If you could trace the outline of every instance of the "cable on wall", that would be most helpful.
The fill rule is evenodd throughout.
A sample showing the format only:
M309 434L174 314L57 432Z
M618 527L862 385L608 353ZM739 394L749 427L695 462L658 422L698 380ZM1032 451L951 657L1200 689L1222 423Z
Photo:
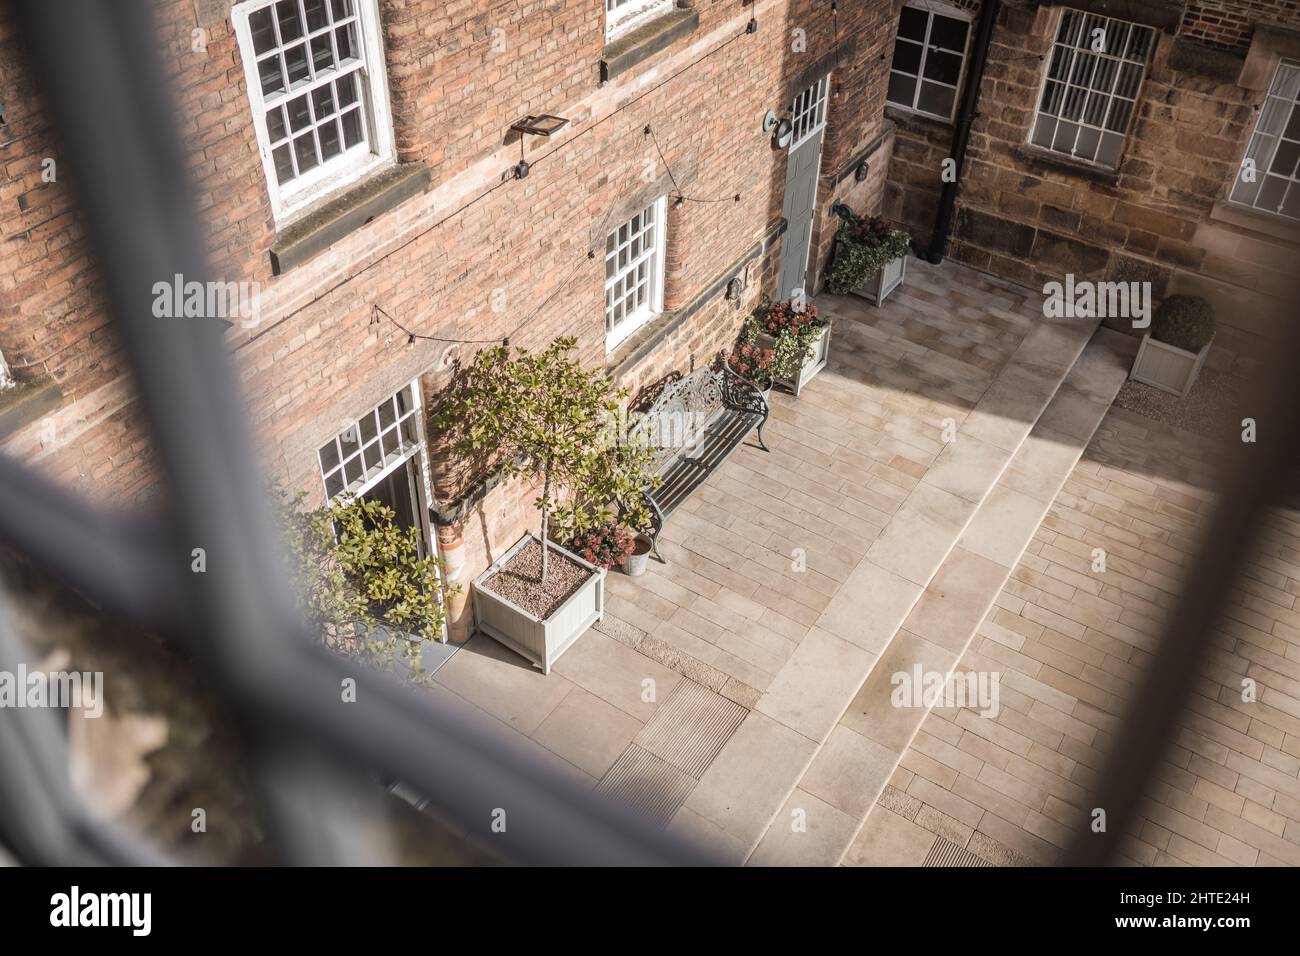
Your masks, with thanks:
M247 340L241 346L269 332L274 328L370 270L376 265L409 246L462 213L499 189L516 181L514 175L506 177L397 246L284 315L275 324ZM630 100L528 164L532 170L588 133L641 101L745 36L757 32L757 22L752 17L743 31L730 37L654 85L642 91ZM482 340L449 339L420 335L404 329L408 337L415 334L417 341L421 338L453 344L480 344ZM739 194L726 199L710 200L684 198L684 201L706 202L739 201ZM516 332L539 311L540 307L513 331ZM594 258L594 251L588 249L586 259ZM487 340L495 344L499 339ZM542 304L547 304L553 296Z
M705 199L685 196L682 191L650 124L646 124L643 131L644 135L650 137L672 183L675 193L672 197L674 201L674 205L680 207L686 202L705 203L734 202L738 204L743 196L738 193L715 199Z

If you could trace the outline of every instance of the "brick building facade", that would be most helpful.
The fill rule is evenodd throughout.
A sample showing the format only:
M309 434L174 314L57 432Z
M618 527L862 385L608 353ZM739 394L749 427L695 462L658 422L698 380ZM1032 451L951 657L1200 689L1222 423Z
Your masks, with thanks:
M732 340L745 311L772 282L784 245L782 210L786 157L763 122L768 111L785 118L796 96L821 81L822 159L810 240L814 270L829 246L828 207L838 199L865 210L880 205L891 143L883 113L883 81L895 14L888 0L838 4L772 0L639 4L634 21L612 31L597 0L447 4L430 0L267 1L159 0L156 19L217 280L259 284L257 316L234 319L227 335L267 473L321 504L333 465L318 453L373 409L383 407L377 431L418 398L435 398L460 361L491 340L534 349L565 333L577 337L583 358L633 390L714 359ZM12 415L3 448L89 496L118 503L140 501L156 488L147 445L122 353L99 303L101 282L82 236L72 170L59 167L57 141L14 23L5 23L2 70L5 110L3 237L10 252L1 271L0 347L17 379L28 422ZM441 520L426 522L455 578L467 580L532 522L530 488L493 487L455 467L425 422L417 494ZM666 234L657 307L612 349L602 303L606 238L658 202ZM341 169L358 129L350 114L359 94L369 141L344 173L320 180L327 158ZM525 116L546 114L570 120L553 136L522 136L510 127ZM299 151L300 122L316 139ZM738 276L744 288L729 301L726 287Z
M534 349L565 333L577 337L583 359L635 393L718 356L761 293L778 291L783 266L807 253L806 287L814 289L834 236L833 202L893 216L928 238L958 95L938 93L947 120L886 104L903 4L890 0L515 0L490 5L408 0L157 0L156 19L216 279L257 285L257 314L235 317L227 335L267 474L319 504L340 484L353 484L343 439L362 417L361 441L396 442L374 470L391 483L398 464L454 578L466 583L530 524L532 491L458 467L427 414L460 362L494 340ZM1018 0L999 13L960 195L952 256L1030 286L1064 273L1151 278L1161 292L1193 289L1236 304L1276 293L1296 221L1227 203L1228 192L1280 63L1300 54L1294 0L1127 3L1075 0L1071 7L1158 22L1119 164L1110 170L1028 148L1043 76L1064 8ZM119 504L146 500L156 487L146 436L77 212L76 171L60 166L58 143L15 24L0 23L0 89L4 105L0 231L8 252L0 271L0 350L19 385L7 390L0 447L89 496ZM794 121L794 144L822 137L811 210L793 227L786 211L788 156L764 117ZM628 288L607 289L606 250L642 230L649 282L624 314L609 304ZM1261 309L1221 310L1230 354L1249 351ZM976 0L946 4L911 1L912 11L979 17ZM511 130L524 116L566 118L550 136Z

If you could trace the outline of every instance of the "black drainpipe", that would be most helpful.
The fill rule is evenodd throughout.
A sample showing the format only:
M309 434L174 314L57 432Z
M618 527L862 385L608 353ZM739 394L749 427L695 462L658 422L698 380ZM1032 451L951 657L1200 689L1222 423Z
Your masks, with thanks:
M1001 0L984 0L980 14L975 45L959 112L956 121L949 157L955 160L955 175L952 182L944 182L930 244L922 256L928 261L935 264L941 263L945 257L953 222L956 201L972 125L974 121L994 26L1001 6Z

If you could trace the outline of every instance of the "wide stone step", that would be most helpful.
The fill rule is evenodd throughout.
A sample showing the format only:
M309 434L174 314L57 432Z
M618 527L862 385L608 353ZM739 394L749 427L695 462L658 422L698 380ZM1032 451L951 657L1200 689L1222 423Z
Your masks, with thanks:
M1099 330L986 495L896 632L801 777L749 859L754 864L832 865L841 862L931 708L914 700L895 705L896 675L938 675L945 680L956 667L1122 385L1132 361L1133 339L1108 330ZM852 862L872 862L859 848Z
M952 423L956 439L947 443L926 475L908 494L863 559L845 581L749 715L703 776L671 826L713 848L725 861L742 862L748 858L783 809L796 794L796 786L935 575L1077 362L1097 327L1096 320L1040 323L1030 332L964 421ZM840 826L855 831L861 817L846 818Z

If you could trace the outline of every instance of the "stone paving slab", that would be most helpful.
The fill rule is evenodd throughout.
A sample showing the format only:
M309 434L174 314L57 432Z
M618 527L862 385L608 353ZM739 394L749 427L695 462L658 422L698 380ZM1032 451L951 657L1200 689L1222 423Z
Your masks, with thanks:
M996 435L991 409L1037 415L1018 390L1048 398L1053 366L1063 373L1076 356L1058 354L1075 331L1036 331L1044 323L1037 294L948 262L939 267L917 262L905 286L881 309L852 298L821 297L817 305L837 322L831 363L799 396L775 393L766 433L772 452L744 445L669 519L660 542L668 564L653 563L641 579L608 576L605 620L568 650L548 678L477 637L451 657L436 678L540 748L591 780L626 738L615 765L685 678L756 711L747 716L683 799L671 823L737 863L747 857L826 739L827 748L842 740L834 721L914 605L928 579L920 562L897 564L919 582L867 558L907 525L941 528L924 563L937 567L1012 450L984 440L968 422L984 401L986 425ZM811 808L818 800L842 814L834 774L813 775L804 788ZM944 430L952 425L966 444L944 444ZM843 828L816 825L821 840Z
M916 826L940 834L938 813L958 822L944 837L995 863L1053 864L1089 807L1087 791L1115 738L1124 709L1178 593L1179 585L1213 505L1209 481L1214 456L1208 442L1113 408L1102 422L961 660L960 670L995 669L1002 671L1002 710L994 719L980 718L968 709L941 708L931 711L843 862L858 864L919 865L923 836L900 828L883 807L908 805ZM1204 663L1197 694L1181 717L1182 731L1146 795L1138 825L1124 838L1126 861L1142 865L1300 865L1300 632L1294 626L1300 583L1300 511L1293 507L1276 511L1244 572L1211 659ZM1241 680L1248 675L1259 681L1259 701L1241 701ZM1093 567L1095 548L1106 553L1105 571Z
M859 768L856 779L866 793L880 794L901 760L931 707L918 701L900 706L895 691L903 674L915 682L927 675L949 675L976 633L1047 510L1049 498L1034 498L1003 485L1000 479L984 496L968 523L954 535L952 543L875 667L870 670L839 724L886 749L894 759L874 761L865 772ZM1117 392L1126 377L1129 342L1117 334L1102 330L1085 350L1108 361L1089 360L1088 371ZM1094 428L1104 412L1091 393L1066 387L1081 371L1072 367L1055 397L1047 405L1042 415L1070 415L1055 410L1058 405L1081 406L1095 411ZM1087 440L1076 441L1073 456L1056 460L1061 470L1054 476L1043 475L1047 489L1060 489ZM774 859L772 841L789 844L777 818L758 846L765 859ZM1027 445L1040 440L1059 441L1057 432L1044 439L1035 426L1004 459L1004 468ZM864 859L865 848L848 841L815 862L833 864L856 845L856 859ZM981 780L962 781L957 774L947 785L986 788L995 769ZM1049 361L1037 346L1030 353L1036 361ZM1072 335L1044 337L1051 341L1075 342ZM861 795L849 799L861 818ZM817 769L822 776L835 776L834 770L823 765ZM1000 776L992 782L1005 790L1011 786ZM805 847L798 854L800 860L808 859L812 851ZM817 840L819 850L829 850L828 840ZM1009 804L1003 810L1017 816Z

